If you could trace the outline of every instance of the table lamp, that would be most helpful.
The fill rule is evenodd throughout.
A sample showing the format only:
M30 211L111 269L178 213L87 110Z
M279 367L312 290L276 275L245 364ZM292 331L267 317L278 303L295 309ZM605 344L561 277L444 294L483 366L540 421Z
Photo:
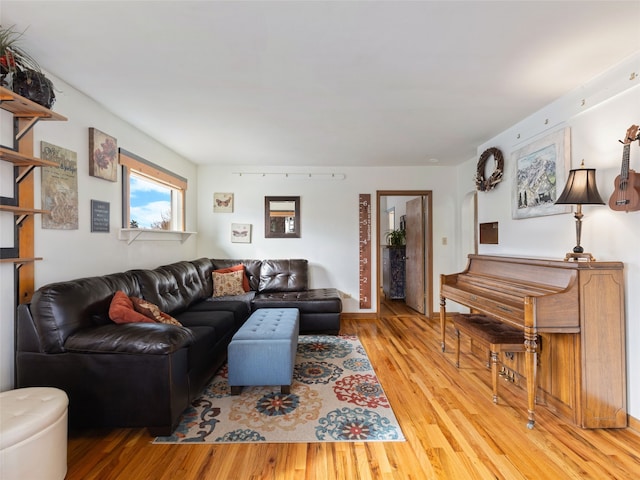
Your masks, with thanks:
M584 249L580 244L581 240L582 210L582 205L589 204L604 204L597 189L595 173L595 169L589 168L584 168L584 160L579 169L574 169L570 170L565 187L555 204L576 204L576 209L574 215L576 222L576 245L571 253L566 254L565 261L595 261L595 258L589 253L583 253Z

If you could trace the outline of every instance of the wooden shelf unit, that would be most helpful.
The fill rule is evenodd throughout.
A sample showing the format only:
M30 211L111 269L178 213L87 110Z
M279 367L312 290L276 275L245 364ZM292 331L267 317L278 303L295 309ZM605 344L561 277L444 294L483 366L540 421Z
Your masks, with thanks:
M8 89L0 86L0 109L10 112L14 118L14 149L0 147L0 160L12 163L17 167L15 178L17 201L17 205L0 205L0 212L6 212L11 213L18 217L14 226L19 254L15 257L0 259L0 263L14 263L18 269L16 291L17 303L27 303L33 294L35 285L35 271L34 262L43 259L34 255L34 214L48 213L48 211L34 208L34 179L33 172L34 168L44 166L57 166L56 163L34 157L34 146L33 127L40 121L66 121L67 118L23 97Z

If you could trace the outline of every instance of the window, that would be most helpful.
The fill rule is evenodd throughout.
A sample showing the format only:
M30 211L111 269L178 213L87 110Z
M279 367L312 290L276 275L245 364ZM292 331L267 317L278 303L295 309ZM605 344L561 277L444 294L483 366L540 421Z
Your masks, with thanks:
M123 215L122 228L131 228L180 231L185 231L185 200L184 196L187 186L187 180L124 150L119 148L119 156L120 162L123 166Z
M389 208L391 209L386 210L388 221L388 230L391 231L395 230L395 207Z

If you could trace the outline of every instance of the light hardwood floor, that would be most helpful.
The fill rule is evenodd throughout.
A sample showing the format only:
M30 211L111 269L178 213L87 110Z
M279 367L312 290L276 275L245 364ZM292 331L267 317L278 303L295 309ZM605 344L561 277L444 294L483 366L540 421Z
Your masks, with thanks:
M402 427L407 442L216 445L153 445L148 431L141 429L70 432L68 480L83 479L316 479L320 480L401 479L640 479L640 434L630 428L614 430L583 430L563 422L542 407L537 408L537 423L534 431L526 428L526 397L522 389L506 383L500 385L500 404L494 405L491 400L490 373L479 359L463 353L460 370L453 365L453 333L448 331L447 353L441 353L439 345L439 324L406 308L401 301L384 305L378 319L344 319L342 333L359 335Z

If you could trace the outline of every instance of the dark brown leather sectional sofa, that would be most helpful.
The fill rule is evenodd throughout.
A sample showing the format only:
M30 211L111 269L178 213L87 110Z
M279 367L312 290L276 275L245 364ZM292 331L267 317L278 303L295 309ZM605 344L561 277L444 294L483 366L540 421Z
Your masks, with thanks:
M16 387L53 386L63 389L70 397L69 418L73 427L148 427L152 435L168 435L173 431L183 410L199 395L204 386L226 359L227 347L233 335L255 309L294 307L300 310L300 333L338 334L340 327L341 300L337 289L308 289L308 260L296 259L289 260L215 259L202 258L194 261L183 261L149 270L136 270L51 284L38 288L30 303L18 306L16 333ZM109 306L114 293L119 290L153 303L182 323L182 327L158 323L134 323L116 324L109 319ZM240 296L212 298L213 285L212 271L243 263L252 291Z

